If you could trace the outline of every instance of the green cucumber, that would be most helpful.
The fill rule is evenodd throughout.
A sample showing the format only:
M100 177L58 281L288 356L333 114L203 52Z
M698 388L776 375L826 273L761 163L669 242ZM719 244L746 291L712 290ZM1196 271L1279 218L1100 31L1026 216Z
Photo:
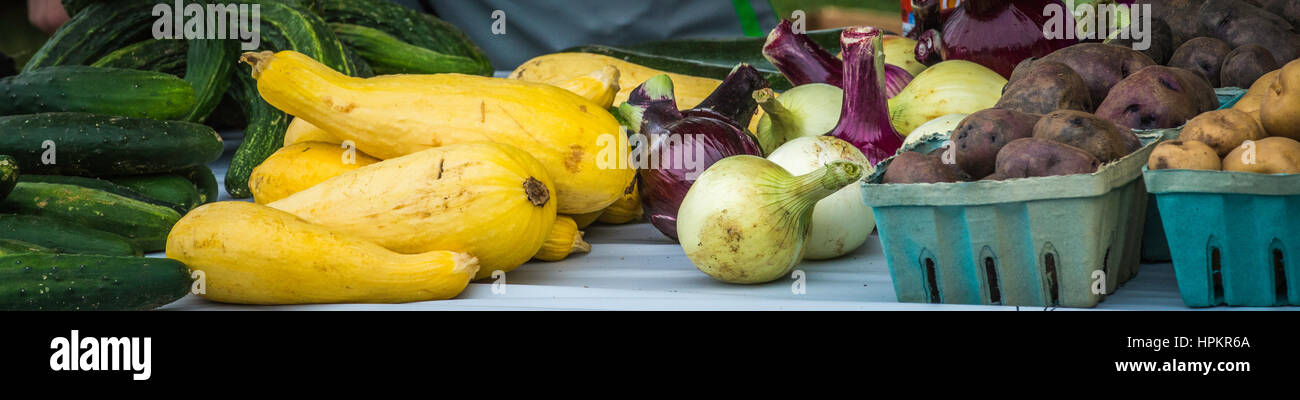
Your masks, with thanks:
M224 148L220 137L212 128L199 124L180 121L159 121L150 119L118 117L81 113L43 113L0 117L0 154L13 155L23 173L62 175L97 176L130 175L160 173L208 163L220 157Z
M236 79L232 84L232 93L243 108L244 113L248 116L248 124L244 131L244 137L229 164L225 178L225 190L234 198L238 199L251 197L251 191L248 185L252 170L273 153L283 146L284 137L291 119L289 115L271 106L262 99L256 90L256 81L251 78L251 69L246 65L240 67L236 74Z
M18 182L45 183L73 185L107 192L147 203L171 208L179 213L185 213L190 209L181 205L167 202L147 196L131 188L103 179L87 177L52 175L42 175L24 174L19 177Z
M492 76L493 68L485 53L466 36L463 31L452 25L435 17L395 3L387 0L318 0L318 5L326 21L333 23L340 23L363 26L381 30L407 43L441 54L466 57L477 62L477 69L468 73L477 75Z
M186 55L189 48L188 41L183 40L159 39L148 39L116 50L102 57L89 65L94 67L130 69L159 72L179 76L185 72L186 64Z
M130 176L110 178L113 183L130 188L144 195L164 202L178 205L183 209L178 212L183 214L202 204L199 192L195 185L187 178L173 174L156 174L152 175Z
M0 257L0 310L149 310L175 301L188 294L193 283L190 272L184 264L176 260L163 258L122 257L90 255L48 254L25 254Z
M660 41L628 46L585 45L566 49L561 52L579 52L605 55L661 71L718 79L724 79L737 63L746 63L761 71L774 90L787 90L793 86L761 53L766 38L754 38L714 39L681 39ZM807 32L810 38L832 53L838 53L841 28Z
M185 116L185 120L193 122L203 122L216 107L228 89L231 75L239 57L238 44L235 40L190 40L187 53L184 80L192 84L195 100L194 105Z
M217 201L219 198L219 185L211 169L206 166L197 166L174 171L173 173L186 178L195 186L199 194L200 204L204 204Z
M90 254L123 256L142 255L142 250L128 239L119 235L87 227L60 219L30 215L0 214L0 239L8 239L26 242L48 248L61 253Z
M0 256L4 256L20 254L39 253L54 253L54 250L41 246L22 241L10 239L0 239Z
M469 74L478 73L480 66L478 61L468 57L440 53L407 43L380 30L357 25L332 23L331 26L339 39L356 51L372 68L376 72L382 74L417 74L458 73Z
M6 155L0 155L0 199L5 198L11 191L16 184L19 178L19 170L18 165L15 159Z
M151 13L155 4L168 2L161 0L118 0L93 2L85 5L57 30L54 34L29 60L22 71L27 72L38 68L59 65L86 65L113 51L150 37L151 29L157 17Z
M72 185L23 182L17 184L9 196L0 202L0 210L11 213L51 217L79 224L91 228L122 235L146 252L164 250L168 232L182 216L171 208L148 203L104 191Z
M187 82L174 76L157 72L126 69L68 65L42 68L6 78L0 78L0 97L9 100L0 103L0 115L30 114L48 112L83 112L130 117L170 120L185 116L194 107L195 97L193 87Z

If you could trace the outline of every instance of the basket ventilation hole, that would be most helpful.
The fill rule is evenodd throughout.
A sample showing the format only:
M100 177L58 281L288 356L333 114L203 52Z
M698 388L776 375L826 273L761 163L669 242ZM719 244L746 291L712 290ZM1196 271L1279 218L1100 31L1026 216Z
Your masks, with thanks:
M926 280L929 298L929 303L941 303L937 282L935 264L932 258L925 258L925 268Z
M1050 301L1049 306L1059 306L1059 287L1057 279L1057 272L1055 259L1055 255L1051 253L1045 254L1045 272L1049 290Z
M1283 254L1281 249L1274 249L1272 253L1273 259L1273 264L1275 283L1275 290L1276 298L1280 303L1285 304L1288 302L1287 289L1287 282L1285 272L1285 266Z
M1109 257L1111 250L1109 246L1105 251L1103 258L1103 263L1102 268L1103 276L1107 278L1110 276L1109 263Z
M1224 296L1224 289L1221 268L1221 254L1220 249L1216 247L1211 247L1211 272L1213 296L1217 302L1221 302Z
M992 257L985 257L984 263L988 286L989 300L991 304L1001 304L1000 293L994 261Z

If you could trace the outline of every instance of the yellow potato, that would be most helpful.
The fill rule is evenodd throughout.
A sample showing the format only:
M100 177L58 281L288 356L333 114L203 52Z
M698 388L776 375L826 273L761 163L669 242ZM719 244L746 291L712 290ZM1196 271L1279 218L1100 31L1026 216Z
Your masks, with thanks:
M1268 174L1289 174L1300 173L1300 143L1292 139L1281 137L1271 137L1256 141L1249 141L1244 143L1225 157L1222 163L1224 170L1229 171L1250 172Z
M1243 112L1233 109L1225 109L1203 113L1189 121L1183 129L1179 137L1184 140L1198 141L1207 145L1215 150L1218 158L1225 156L1246 140L1257 140L1265 138L1267 134L1255 119Z
M1170 169L1221 170L1221 161L1213 148L1199 141L1191 140L1177 140L1160 143L1153 151L1148 162L1148 168L1152 170Z

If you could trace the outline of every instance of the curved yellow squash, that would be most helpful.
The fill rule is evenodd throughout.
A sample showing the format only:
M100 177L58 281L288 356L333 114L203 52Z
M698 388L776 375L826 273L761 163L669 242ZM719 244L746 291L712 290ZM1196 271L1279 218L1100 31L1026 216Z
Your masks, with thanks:
M381 159L391 159L434 147L467 142L487 141L514 145L536 157L545 167L555 181L559 210L571 213L583 213L601 210L618 199L635 174L633 169L601 165L596 158L603 145L620 133L619 123L606 109L570 92L548 85L505 79L453 74L415 75L388 75L365 79L343 75L300 53L284 51L277 53L245 53L243 60L252 64L259 92L268 103L343 139L354 141L360 150Z
M607 109L613 106L615 98L620 90L619 81L620 73L616 67L607 65L591 73L561 82L555 86L574 93L591 101Z
M693 108L705 99L721 84L720 80L666 72L646 67L609 56L585 53L555 53L536 57L523 63L510 74L509 78L532 82L544 83L561 86L566 82L607 66L614 66L620 73L618 81L620 89L611 104L617 105L626 101L630 93L640 84L657 75L668 74L674 84L674 92L678 107L684 109Z
M381 161L353 149L345 149L341 144L318 142L304 142L280 148L252 171L249 185L255 201L259 204L267 204L284 198L336 176Z
M443 146L380 162L335 177L269 205L335 231L360 237L400 253L419 253L434 250L448 250L468 253L478 258L481 267L477 278L489 277L494 270L510 271L529 260L541 247L553 225L556 214L553 185L544 167L526 152L509 145L482 142Z
M640 220L643 215L643 208L640 199L638 188L635 181L620 199L604 210L599 216L597 220L602 223L609 224L624 224Z
M207 204L191 211L174 226L168 238L166 255L184 263L193 271L202 271L204 297L212 301L247 304L362 303L394 303L446 299L458 296L479 268L475 258L467 254L448 251L434 251L418 254L399 254L354 236L334 232L275 209L247 202L219 202Z
M330 133L313 125L305 120L298 118L293 118L290 123L285 133L284 146L288 146L299 143L308 142L342 143L342 140Z
M544 261L560 261L575 253L588 253L591 249L591 245L583 240L583 233L579 230L575 221L570 217L561 215L557 217L553 226L548 234L545 242L533 258Z

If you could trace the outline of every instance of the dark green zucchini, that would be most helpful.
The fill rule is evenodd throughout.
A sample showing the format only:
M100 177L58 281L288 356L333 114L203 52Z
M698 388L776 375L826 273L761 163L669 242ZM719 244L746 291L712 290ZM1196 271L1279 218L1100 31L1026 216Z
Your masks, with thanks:
M191 181L184 177L170 173L168 174L160 174L133 176L115 177L109 179L114 183L131 189L153 199L180 206L179 212L183 214L203 203L197 188Z
M50 254L25 254L0 257L0 310L150 310L175 301L189 293L193 282L188 268L180 261L164 258L122 257L90 255Z
M774 90L785 90L791 88L791 84L761 53L766 38L712 39L683 39L660 41L628 46L585 45L567 49L562 52L579 52L605 55L647 67L668 72L719 79L724 79L737 63L746 63L761 71ZM832 29L807 32L810 38L832 53L838 53L841 29Z
M386 0L318 0L319 8L326 21L334 23L342 23L369 27L381 30L407 43L442 54L466 57L477 62L477 68L472 74L487 76L493 75L493 68L485 53L476 45L458 28L435 17Z
M88 177L53 175L42 175L24 174L19 177L18 182L45 183L72 185L99 190L136 200L160 206L168 207L182 214L186 212L191 208L178 204L164 201L147 196L129 187L118 184L108 180Z
M137 70L161 72L177 76L184 74L186 67L186 55L189 48L188 41L182 40L160 39L148 39L116 50L89 64L94 67L133 69Z
M167 120L183 117L194 107L195 94L191 84L174 76L158 72L113 68L68 65L42 68L6 78L0 78L0 97L8 100L0 103L0 115L32 114L47 112L84 112L109 115Z
M13 188L19 179L19 170L18 165L15 159L6 155L0 155L0 199L5 198Z
M0 214L0 239L18 240L48 248L61 253L112 255L123 256L142 255L141 249L128 239L119 235L102 231L59 219L30 215Z
M0 117L0 154L8 154L15 158L23 173L60 175L103 176L160 173L208 163L220 157L224 147L220 137L211 127L183 121L159 121L150 119L118 117L81 113L43 113Z
M256 82L251 76L251 69L246 65L241 65L236 72L236 78L231 85L232 92L248 117L248 124L244 131L244 138L232 158L225 177L225 189L232 197L237 199L251 197L251 191L248 185L252 170L277 150L283 146L284 137L291 119L289 115L271 106L262 99L256 90Z
M311 4L299 1L278 2L251 0L236 0L240 3L261 4L261 31L263 48L270 50L294 50L309 56L336 70L349 75L358 75L357 67L350 60L347 48L341 43L325 21L308 9ZM270 106L257 93L255 81L250 76L251 70L246 65L237 67L234 73L235 78L228 92L237 100L247 117L243 140L232 159L225 178L226 191L236 198L246 198L252 196L247 184L252 170L283 145L283 138L290 119L288 115Z
M186 69L184 79L192 85L195 99L193 106L183 119L193 122L203 122L217 106L228 88L233 68L239 57L238 42L231 40L190 40L187 53Z
M41 246L22 241L10 239L0 239L0 257L10 255L36 253L54 253L54 250Z
M152 8L159 3L171 3L165 0L114 0L116 1L89 2L76 13L63 25L54 34L26 63L23 70L25 72L44 67L60 65L86 65L115 50L151 37L151 29L157 17L152 14Z
M200 204L204 204L219 200L219 185L211 169L206 166L196 166L174 171L173 173L186 178L195 186L199 194Z
M336 37L324 19L312 12L303 3L292 1L249 0L231 0L235 3L252 4L260 4L262 48L273 50L293 50L304 54L344 74L355 75L355 69L347 57L345 47Z
M146 252L164 250L168 232L182 216L171 208L148 203L107 192L73 185L25 182L17 184L9 196L0 202L0 210L9 213L49 217L120 235L130 240Z
M354 50L379 74L420 74L453 73L471 74L478 73L480 68L479 62L468 57L440 53L407 43L380 30L351 24L333 23L331 25L338 38Z

